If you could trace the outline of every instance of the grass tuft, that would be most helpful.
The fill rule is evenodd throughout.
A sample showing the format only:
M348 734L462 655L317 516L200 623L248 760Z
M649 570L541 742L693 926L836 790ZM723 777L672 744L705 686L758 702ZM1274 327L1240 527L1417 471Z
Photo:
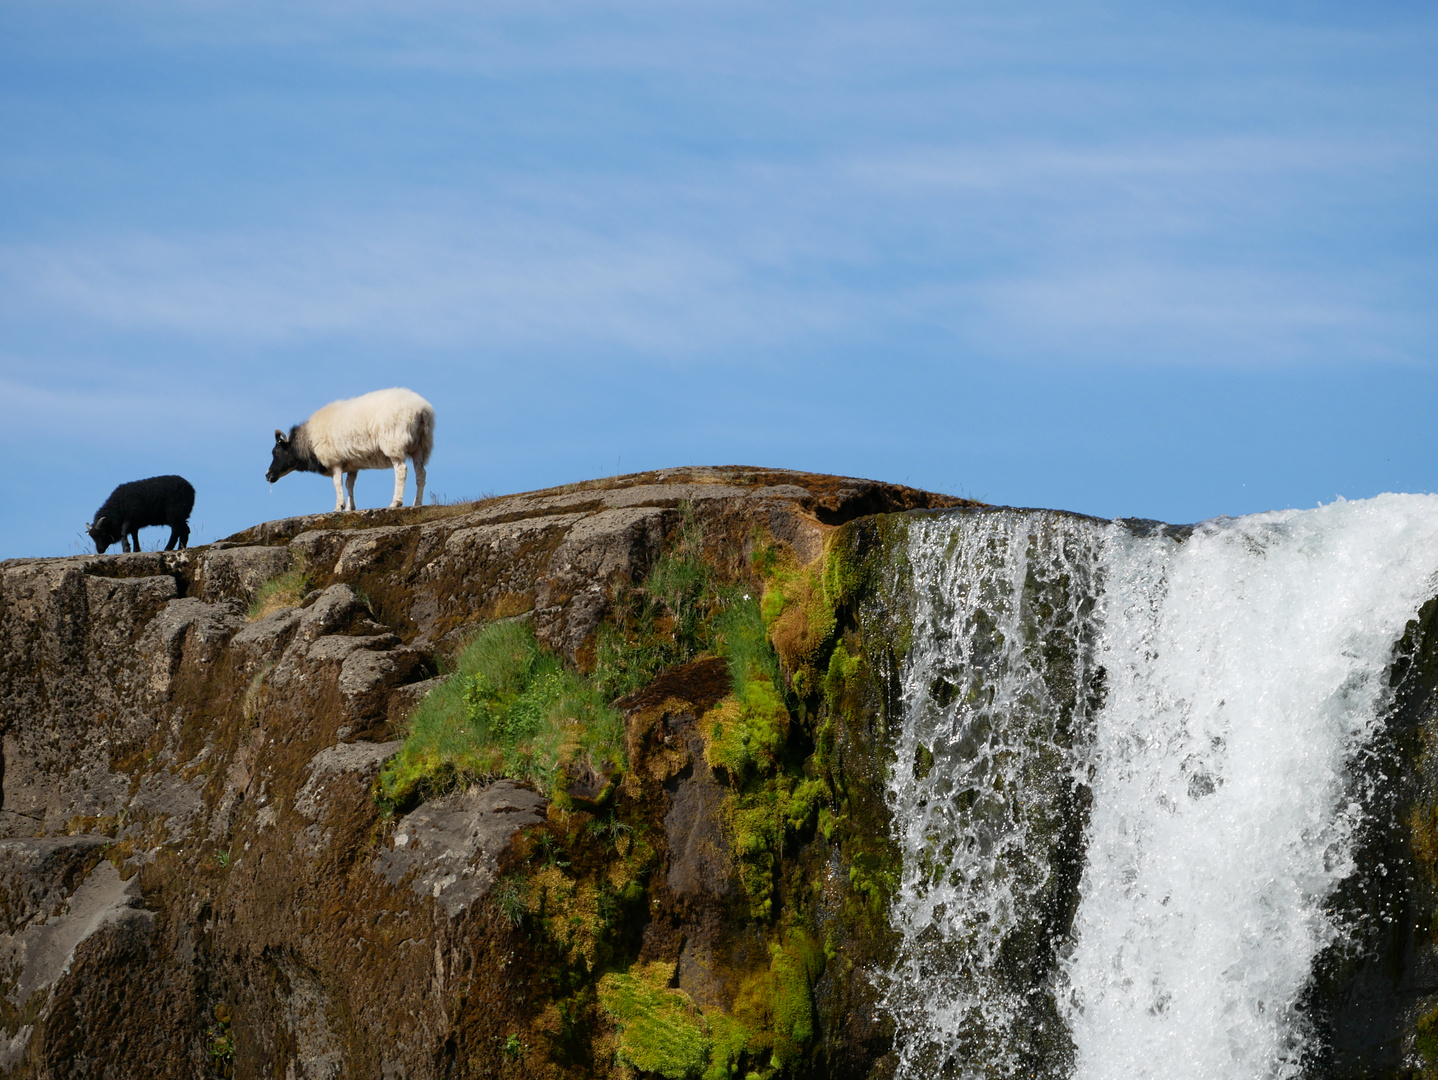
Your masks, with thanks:
M528 624L518 621L500 621L486 627L460 652L452 675L422 700L410 719L404 746L379 775L379 797L395 807L481 780L503 776L533 782L541 791L552 792L558 771L569 763L583 763L601 772L624 767L623 721L592 682L565 666L559 658L541 648Z
M297 552L291 569L267 580L254 592L247 614L248 621L256 621L282 608L298 606L311 589L307 565L302 554Z

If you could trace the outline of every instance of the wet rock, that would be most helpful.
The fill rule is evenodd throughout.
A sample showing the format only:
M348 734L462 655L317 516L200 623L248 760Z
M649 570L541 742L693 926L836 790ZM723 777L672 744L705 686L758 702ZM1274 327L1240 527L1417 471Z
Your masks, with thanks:
M475 787L437 799L404 816L395 826L389 849L381 852L374 864L375 871L392 885L407 883L417 896L432 896L452 919L490 890L497 877L499 860L515 833L525 826L543 823L548 801L535 792L505 779L482 787Z
M687 739L691 765L665 785L669 795L669 809L664 820L669 853L668 886L677 897L686 898L705 896L722 899L731 895L734 887L732 859L724 829L722 811L725 788L715 780L705 757L702 737L691 731Z

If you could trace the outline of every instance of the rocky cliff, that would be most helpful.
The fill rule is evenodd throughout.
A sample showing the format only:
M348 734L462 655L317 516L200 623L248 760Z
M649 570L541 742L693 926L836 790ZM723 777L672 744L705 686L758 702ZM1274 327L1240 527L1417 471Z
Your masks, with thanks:
M896 1066L893 1000L884 1001L896 943L887 918L899 867L883 785L896 768L927 774L932 753L896 762L889 732L915 609L904 537L925 510L975 504L888 484L770 470L726 468L643 474L464 504L274 521L192 551L3 561L0 576L0 1075L16 1077L443 1077L890 1078ZM1296 1054L1307 1076L1341 1078L1438 1077L1438 600L1433 600L1395 647L1385 723L1359 763L1366 810L1351 876L1328 903L1338 933L1305 990ZM1084 791L1060 835L1068 864L1079 865ZM1050 934L1068 934L1073 904L1055 906ZM1043 1075L1068 1075L1061 1053L1033 1063ZM1017 949L1014 977L1038 977ZM957 1076L968 1066L946 1059L934 1068ZM959 515L973 532L986 511Z
M865 557L857 518L962 502L888 484L734 467L651 473L462 505L307 517L263 524L220 543L183 552L14 560L0 564L0 915L0 1073L39 1077L293 1077L882 1075L891 1035L872 1003L887 944L881 909L892 870L879 791L886 684L867 656L852 602ZM417 706L439 700L489 742L462 752L441 741L397 758ZM528 673L509 690L461 657L483 627L510 626ZM528 719L537 707L560 735L546 744ZM583 691L587 713L562 704Z

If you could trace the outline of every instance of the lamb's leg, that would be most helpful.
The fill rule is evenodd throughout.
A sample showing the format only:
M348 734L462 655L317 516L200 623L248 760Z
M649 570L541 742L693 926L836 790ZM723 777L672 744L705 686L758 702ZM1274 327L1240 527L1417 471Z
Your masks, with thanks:
M392 459L395 475L395 486L394 497L391 504L391 508L402 507L404 491L407 477L407 470L405 459L402 457L396 460Z
M347 504L349 510L353 511L357 509L355 501L354 490L358 469L347 471L346 478Z
M426 480L425 466L416 459L412 459L413 461L417 487L416 494L413 505L417 507L423 505L423 498Z
M336 501L335 512L340 512L346 509L343 488L343 470L340 465L336 465L331 469L332 477L336 492Z

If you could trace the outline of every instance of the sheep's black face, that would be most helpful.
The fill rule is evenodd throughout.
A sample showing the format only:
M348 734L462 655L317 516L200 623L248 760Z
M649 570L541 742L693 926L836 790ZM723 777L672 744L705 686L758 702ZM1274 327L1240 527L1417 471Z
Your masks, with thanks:
M120 538L113 524L102 516L95 523L86 525L86 530L96 547L97 554L104 554L107 548L117 542Z
M285 436L283 432L276 430L271 464L265 475L268 482L273 484L279 479L300 467L300 463L294 452L289 438Z

